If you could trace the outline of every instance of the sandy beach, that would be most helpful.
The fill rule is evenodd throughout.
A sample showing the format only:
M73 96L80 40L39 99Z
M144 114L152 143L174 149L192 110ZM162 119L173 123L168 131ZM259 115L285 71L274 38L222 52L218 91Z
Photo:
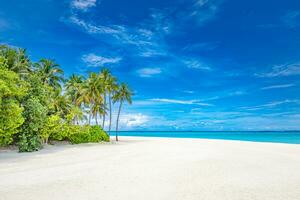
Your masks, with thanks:
M121 137L120 143L48 146L39 152L21 154L14 151L0 151L0 200L15 200L19 199L38 200L54 199L58 200L91 199L120 200L216 200L252 200L256 199L271 200L300 200L300 145L216 140L190 139Z

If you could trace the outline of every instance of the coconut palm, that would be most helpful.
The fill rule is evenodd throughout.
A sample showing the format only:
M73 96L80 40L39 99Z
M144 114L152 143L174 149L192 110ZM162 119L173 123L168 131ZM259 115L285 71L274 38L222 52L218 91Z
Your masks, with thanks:
M53 113L56 113L62 116L65 116L70 111L71 107L71 103L69 99L64 95L61 94L59 90L57 90L53 92L53 93L50 97L50 107Z
M112 115L112 95L114 95L114 94L118 89L117 79L115 77L111 76L108 79L107 84L107 88L109 104L109 118L110 116L109 123L109 132L111 131Z
M67 81L65 85L67 95L75 106L79 107L81 105L78 105L78 100L84 79L83 76L79 76L74 74L70 76L70 77Z
M119 87L119 88L113 97L113 103L120 102L119 105L118 114L116 124L116 141L118 141L118 127L120 114L123 103L124 102L126 101L127 102L130 104L132 103L132 98L131 98L133 94L131 90L129 88L125 83L122 83Z
M8 69L20 74L21 77L23 77L28 74L31 70L31 63L28 57L25 49L17 48L19 49L9 47L9 46L4 45L0 45L0 57L4 57L6 60L6 65Z
M53 60L46 59L42 59L37 63L36 64L36 69L39 74L41 77L42 82L45 84L47 84L55 89L61 89L60 81L61 83L63 80L63 71L60 67L59 69L59 65L54 62Z
M103 93L104 105L106 108L106 97L108 96L106 96L108 88L109 83L108 82L111 76L111 74L109 70L110 69L104 68L103 68L100 73L100 76L102 80L103 89L104 89ZM102 127L104 130L105 118L106 114L103 114L102 119Z
M102 96L103 90L102 83L100 78L97 74L93 72L94 73L90 73L89 78L84 82L82 86L82 90L80 91L80 95L77 102L80 106L82 103L89 107L89 119L88 121L90 125L92 114L92 106L97 103L102 104L103 101Z

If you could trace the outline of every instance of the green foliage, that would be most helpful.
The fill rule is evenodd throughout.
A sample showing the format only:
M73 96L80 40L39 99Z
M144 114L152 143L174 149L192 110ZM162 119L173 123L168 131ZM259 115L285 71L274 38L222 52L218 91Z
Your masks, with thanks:
M23 133L19 136L18 148L19 146L19 152L29 152L38 151L42 146L38 136L36 135L30 135Z
M36 97L32 97L28 99L27 99L24 104L24 109L23 116L25 119L25 121L22 126L22 133L20 137L20 140L18 144L20 153L21 152L27 152L34 151L40 148L41 144L40 145L39 134L46 121L47 109Z
M24 121L24 119L22 116L22 112L23 110L16 101L10 100L4 100L0 105L0 146L5 146L11 144L13 141L13 135L17 133L19 125L20 127Z
M0 146L5 146L13 142L13 135L17 133L18 129L24 121L24 117L23 119L22 114L23 109L22 109L18 100L22 98L26 91L26 84L21 80L17 74L4 68L4 67L0 65Z
M91 136L91 141L96 141L98 140L108 142L110 141L110 139L108 135L105 131L102 130L100 126L91 126L89 130L90 138Z
M52 115L47 118L46 122L42 128L39 135L43 143L48 143L48 140L50 136L55 137L60 139L58 140L62 140L65 137L61 137L61 133L63 129L62 126L62 119L57 115Z
M73 75L65 83L64 88L62 88L64 80L63 71L53 60L47 59L41 59L38 63L33 63L29 58L25 50L4 45L0 45L0 146L8 145L13 143L18 144L20 152L28 152L35 151L41 148L42 143L46 143L50 140L68 140L73 144L90 142L109 141L109 136L105 133L100 126L90 126L92 117L94 118L97 124L100 116L102 117L102 126L104 126L105 118L109 111L110 116L109 129L111 129L112 111L112 103L120 102L118 120L123 101L131 102L131 97L132 93L125 84L118 86L117 79L106 69L102 69L100 73L90 73L87 79L82 76ZM79 125L86 121L88 115L88 125ZM109 105L105 102L108 96Z
M69 139L72 144L87 143L96 143L101 141L105 141L107 142L109 141L109 137L106 132L102 130L99 126L77 126L76 130L70 134L68 139Z

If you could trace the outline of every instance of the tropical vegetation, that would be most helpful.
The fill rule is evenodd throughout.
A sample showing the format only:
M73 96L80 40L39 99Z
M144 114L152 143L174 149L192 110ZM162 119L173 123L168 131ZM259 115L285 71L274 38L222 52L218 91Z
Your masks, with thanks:
M0 146L5 146L13 144L17 145L20 152L29 152L39 150L43 145L55 140L66 140L74 144L90 142L110 141L109 134L112 129L113 104L118 104L116 127L116 140L118 141L118 133L120 115L124 102L132 104L132 93L127 84L118 82L108 69L104 68L99 72L91 72L86 76L73 74L67 79L64 78L64 72L54 60L48 59L42 59L37 62L32 61L24 49L16 48L5 45L0 45ZM108 133L104 131L105 125L108 117Z

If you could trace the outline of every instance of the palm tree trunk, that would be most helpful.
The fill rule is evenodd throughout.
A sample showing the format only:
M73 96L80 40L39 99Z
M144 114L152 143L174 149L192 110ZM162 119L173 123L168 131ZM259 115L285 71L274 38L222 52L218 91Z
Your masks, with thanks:
M102 128L104 131L105 117L105 113L104 111L102 124ZM104 92L104 109L106 106L106 95Z
M95 118L96 124L98 127L98 121L97 116L98 118L98 113L96 113Z
M88 122L90 126L91 122L92 110L90 106L89 118Z
M109 108L110 114L109 127L109 133L108 134L110 135L111 128L112 116L112 104L111 99L111 95L109 92Z
M123 101L121 101L119 107L117 119L116 126L116 141L118 141L118 127L120 114Z

